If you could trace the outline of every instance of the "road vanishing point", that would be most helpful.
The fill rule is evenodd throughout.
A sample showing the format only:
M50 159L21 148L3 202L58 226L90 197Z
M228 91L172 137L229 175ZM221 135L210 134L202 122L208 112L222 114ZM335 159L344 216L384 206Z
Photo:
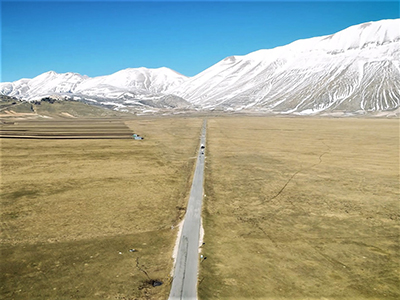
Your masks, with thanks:
M180 238L174 271L172 285L169 297L170 300L183 299L188 300L197 299L197 286L198 276L199 254L199 245L201 221L201 211L203 195L203 189L205 157L204 150L199 147L195 171L191 188L190 195L184 220ZM200 145L205 145L206 133L206 120L204 120L201 132Z

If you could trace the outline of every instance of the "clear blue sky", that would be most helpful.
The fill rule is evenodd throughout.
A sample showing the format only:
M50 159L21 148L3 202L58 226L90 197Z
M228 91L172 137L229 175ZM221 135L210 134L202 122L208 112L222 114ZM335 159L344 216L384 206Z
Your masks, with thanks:
M266 49L287 44L295 40L334 33L352 25L375 20L399 18L399 1L360 1L352 2L330 1L315 1L311 2L299 1L256 1L250 2L240 1L206 1L198 2L190 1L172 2L168 1L148 2L127 1L117 2L89 1L50 1L34 2L25 0L21 2L13 1L1 1L1 82L13 81L23 78L31 78L50 70L58 72L74 72L91 76L107 75L122 69L140 67L155 68L165 66L188 76L193 76L228 56L235 55L243 55L261 49Z

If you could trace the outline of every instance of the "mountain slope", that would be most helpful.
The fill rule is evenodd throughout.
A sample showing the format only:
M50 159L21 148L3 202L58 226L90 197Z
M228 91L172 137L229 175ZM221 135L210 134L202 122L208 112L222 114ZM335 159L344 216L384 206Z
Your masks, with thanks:
M390 111L400 107L400 19L364 23L349 27L335 34L296 41L290 44L272 49L259 50L243 56L234 56L228 57L193 77L189 78L167 68L152 69L142 68L122 70L110 75L91 78L74 73L58 74L54 72L48 72L31 79L23 79L10 83L0 83L0 94L31 100L49 96L64 96L85 102L92 102L123 110L130 108L134 110L189 108L194 106L203 109L246 110L282 113L309 114L338 111L363 113L367 112Z
M188 78L168 68L151 69L143 68L129 68L107 76L101 76L93 78L90 78L78 86L74 91L74 93L79 94L97 96L101 96L111 98L119 97L125 93L142 94L159 94L164 92L169 88L176 87Z
M53 71L49 71L38 76L32 79L23 79L13 82L0 83L0 94L16 97L27 100L31 98L43 96L51 94L56 94L69 93L73 92L76 86L88 78L87 76L83 76L75 73L69 73L59 74Z
M291 113L311 113L329 110L362 111L390 110L399 107L400 99L400 74L399 70L400 48L400 19L366 23L350 27L332 35L296 41L288 45L268 50L260 50L244 56L235 56L229 57L184 82L180 87L167 91L205 108L268 110Z
M47 96L53 94L68 94L72 95L76 94L91 96L110 98L117 98L128 92L141 95L146 94L158 94L162 93L169 88L174 87L182 83L187 77L167 68L151 69L143 68L131 69L133 68L119 71L110 75L91 78L74 73L69 73L59 74L53 71L46 72L32 79L23 79L9 83L1 83L0 88L0 93L4 95L15 96L27 100Z

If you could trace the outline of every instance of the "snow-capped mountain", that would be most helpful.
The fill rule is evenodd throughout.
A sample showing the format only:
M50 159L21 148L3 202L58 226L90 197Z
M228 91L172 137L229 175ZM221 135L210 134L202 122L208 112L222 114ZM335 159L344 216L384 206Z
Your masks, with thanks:
M162 103L167 103L173 107L171 100L171 96L163 94L166 90L177 86L187 79L187 77L165 67L157 69L138 68L122 70L107 76L101 76L92 78L74 73L67 73L61 74L51 71L42 74L32 79L23 79L13 82L0 84L0 94L16 97L25 100L35 100L49 96L66 96L78 99L86 99L87 101L98 102L112 106L123 107L126 100L131 106L136 104L141 106L140 100L147 100L150 98L153 102L157 100L159 102L167 96L169 101ZM178 97L174 97L182 106L186 102Z
M32 79L23 79L13 82L0 83L0 92L2 95L6 95L28 100L51 94L57 94L72 93L79 84L88 79L89 77L74 73L69 73L59 74L53 71L49 71L38 76Z
M256 51L244 56L234 56L228 57L193 77L189 78L167 68L151 69L141 68L123 70L107 76L101 76L92 78L73 73L58 74L54 72L48 72L31 79L23 79L10 83L0 83L0 94L31 100L51 95L65 95L83 101L91 101L120 108L129 107L146 108L144 107L166 108L187 107L191 104L204 109L245 110L306 114L335 111L356 112L389 111L400 107L400 19L371 22L353 26L331 35L301 40L277 48Z
M165 92L166 90L177 86L187 79L187 77L165 67L157 69L148 69L143 67L141 68L131 68L119 71L110 75L90 78L81 83L74 91L74 93L80 93L85 95L100 96L114 98L121 96L121 93L148 94L159 94Z
M296 41L288 45L267 50L260 50L244 56L230 56L188 80L170 92L205 108L242 109L265 110L292 113L312 113L329 110L354 111L368 111L389 110L400 107L400 19L366 23L350 27L333 35L318 37Z

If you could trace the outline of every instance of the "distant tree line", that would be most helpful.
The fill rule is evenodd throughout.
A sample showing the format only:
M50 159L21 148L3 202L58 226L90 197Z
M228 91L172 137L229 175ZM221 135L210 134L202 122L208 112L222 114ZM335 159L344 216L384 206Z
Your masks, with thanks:
M3 101L13 101L12 105L13 104L16 104L18 100L19 102L20 100L18 98L4 95L0 95L0 100Z
M42 103L40 102L46 102L52 104L58 101L67 101L71 100L67 97L66 97L63 99L57 99L50 97L45 97L38 100L31 101L32 104L39 105Z
M47 102L51 104L55 103L57 100L53 98L49 97L45 97L43 98L39 101Z

